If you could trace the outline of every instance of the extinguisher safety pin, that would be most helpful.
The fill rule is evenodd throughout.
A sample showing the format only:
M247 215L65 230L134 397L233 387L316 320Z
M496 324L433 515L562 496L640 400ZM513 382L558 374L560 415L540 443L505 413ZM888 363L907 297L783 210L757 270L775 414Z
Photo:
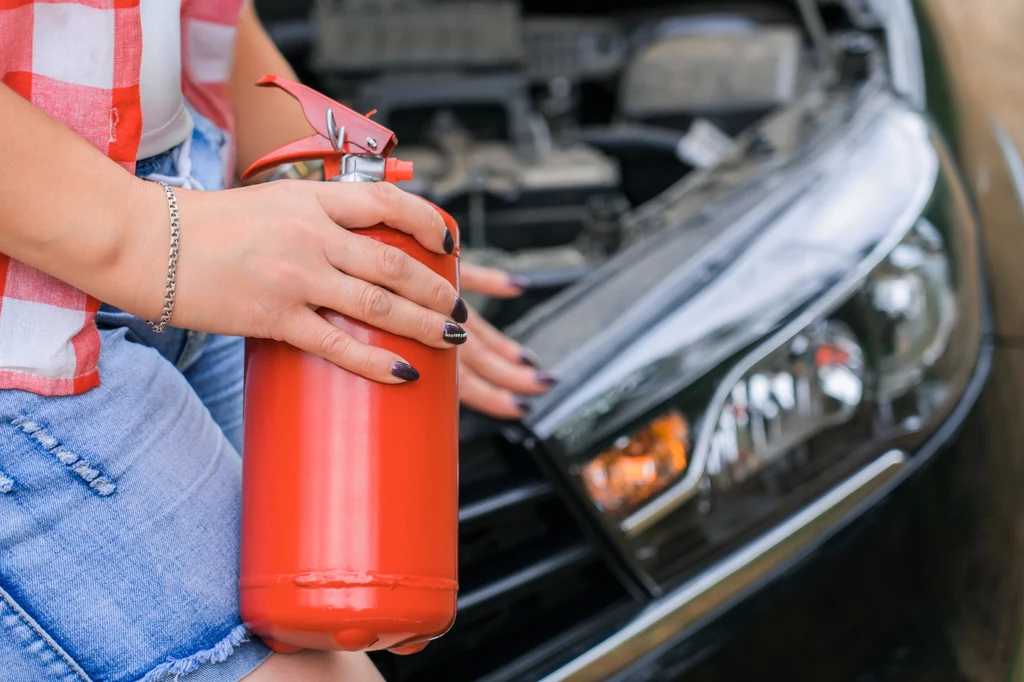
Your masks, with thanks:
M328 135L334 151L340 152L345 141L346 130L344 126L338 128L334 113L332 108L326 108L326 124Z

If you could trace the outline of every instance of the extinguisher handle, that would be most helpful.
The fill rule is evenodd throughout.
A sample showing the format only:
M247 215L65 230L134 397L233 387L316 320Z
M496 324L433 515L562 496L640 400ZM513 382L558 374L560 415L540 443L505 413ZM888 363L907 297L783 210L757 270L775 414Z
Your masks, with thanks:
M258 81L257 85L263 87L279 87L299 102L305 117L316 133L308 137L288 144L263 156L244 171L241 178L246 179L282 164L323 159L328 178L337 173L341 157L348 155L371 155L387 158L397 143L395 133L369 119L371 112L365 116L307 86L269 74ZM411 177L411 166L404 162L388 159L392 175L388 180L402 180Z

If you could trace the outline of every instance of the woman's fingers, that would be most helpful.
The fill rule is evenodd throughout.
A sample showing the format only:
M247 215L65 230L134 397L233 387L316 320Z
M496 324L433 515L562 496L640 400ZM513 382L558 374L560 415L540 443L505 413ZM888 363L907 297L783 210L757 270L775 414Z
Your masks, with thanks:
M484 345L488 346L493 353L511 362L532 366L534 362L532 353L497 329L481 316L473 308L468 308L467 315L466 329L478 340Z
M422 263L397 248L352 232L338 231L326 246L325 252L329 261L333 267L353 277L379 285L421 306L450 317L457 322L465 322L467 318L466 306L460 299L454 286Z
M519 275L511 275L501 270L479 266L468 263L462 263L460 267L460 284L463 290L483 294L495 298L512 298L522 295L524 287L528 284L525 278Z
M500 419L516 419L521 417L529 410L526 401L509 391L501 389L489 383L477 375L464 364L460 362L459 373L459 381L460 399L462 404L481 413Z
M362 183L327 182L323 183L308 183L314 186L318 200L326 214L337 224L345 228L354 229L371 227L381 223L411 235L426 248L437 253L453 253L455 246L453 235L448 231L440 214L426 202L386 182Z
M555 382L554 376L546 372L536 370L528 359L532 356L515 342L503 334L470 309L467 326L472 336L460 353L460 396L463 404L479 412L496 418L509 419L519 418L527 412L530 403L523 397L545 393Z
M418 379L419 375L416 369L399 356L383 349L361 343L338 327L342 318L335 313L326 313L326 320L312 310L304 308L295 313L284 326L284 341L302 350L315 354L336 365L368 379L384 383L395 384ZM328 320L335 320L334 325Z
M416 340L428 346L443 349L464 343L469 338L466 330L443 314L425 308L381 287L343 273L337 273L334 277L319 278L319 288L310 294L311 301L315 306L327 308L376 328L401 336Z
M464 347L460 356L460 363L482 379L506 392L525 395L538 395L546 392L555 382L555 378L547 372L539 371L521 363L518 359L511 360L497 353L493 347L488 345L474 333L474 337Z

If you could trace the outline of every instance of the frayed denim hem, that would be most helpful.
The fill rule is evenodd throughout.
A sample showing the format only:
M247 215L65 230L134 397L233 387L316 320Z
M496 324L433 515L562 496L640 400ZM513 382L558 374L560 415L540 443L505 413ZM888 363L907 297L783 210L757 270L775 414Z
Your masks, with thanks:
M209 663L222 663L228 659L237 647L249 639L249 633L245 625L238 625L227 636L211 648L197 652L187 657L166 662L159 665L144 676L139 682L156 682L171 677L177 677L189 674L197 669L202 665Z

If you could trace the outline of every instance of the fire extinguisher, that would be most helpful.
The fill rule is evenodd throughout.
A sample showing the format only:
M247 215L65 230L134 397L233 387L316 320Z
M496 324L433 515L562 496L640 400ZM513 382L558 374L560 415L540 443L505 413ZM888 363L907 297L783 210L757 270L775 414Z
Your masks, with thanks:
M282 342L254 338L246 341L246 360L240 596L242 619L273 650L287 653L305 649L358 651L382 649L412 654L446 632L454 621L456 604L458 422L457 349L435 349L346 318L342 328L360 342L392 350L419 370L420 379L391 386L368 380ZM286 162L323 160L326 181L359 182L409 179L413 164L388 157L398 141L392 131L305 86L269 75L258 84L278 86L297 99L316 134L265 155L244 173L245 178ZM379 225L359 233L397 247L458 287L458 255L431 254L407 234ZM458 244L458 230L450 215L440 212Z

